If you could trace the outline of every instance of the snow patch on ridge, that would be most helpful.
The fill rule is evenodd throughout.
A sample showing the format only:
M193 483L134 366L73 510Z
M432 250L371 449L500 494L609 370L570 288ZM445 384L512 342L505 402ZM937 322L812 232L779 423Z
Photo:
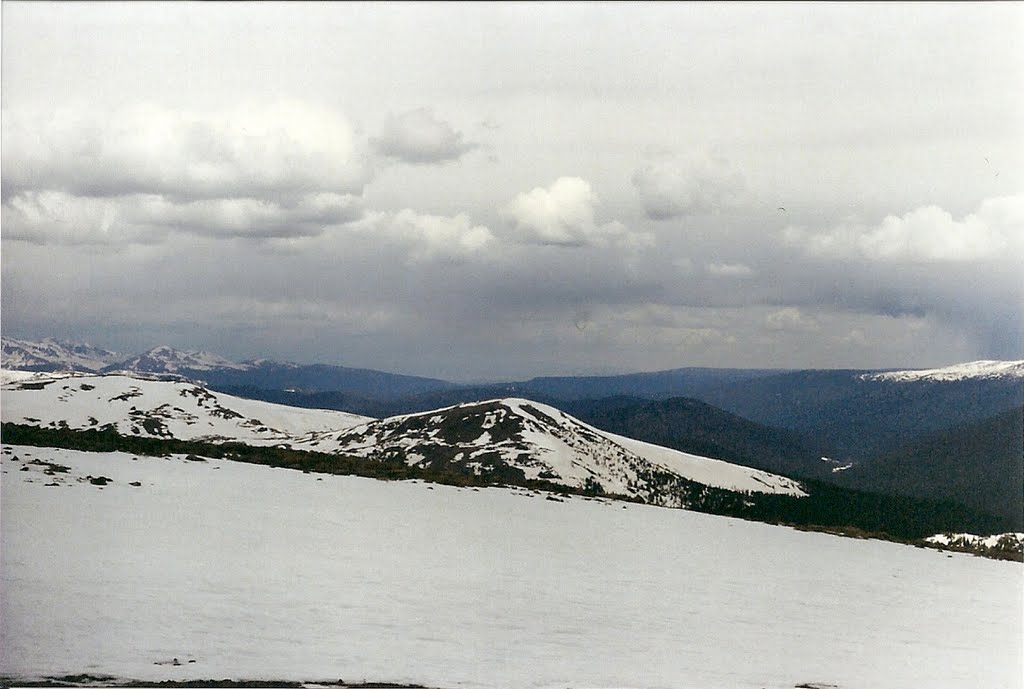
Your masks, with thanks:
M996 379L1000 378L1015 379L1024 379L1024 361L1009 361L979 360L936 369L899 371L862 375L861 380L889 381L900 382L929 381L948 382L975 379Z

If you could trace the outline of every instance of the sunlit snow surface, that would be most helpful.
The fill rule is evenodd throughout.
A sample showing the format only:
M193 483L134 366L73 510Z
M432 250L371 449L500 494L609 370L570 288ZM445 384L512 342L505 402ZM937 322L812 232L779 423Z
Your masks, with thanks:
M624 687L695 689L791 688L804 683L859 689L1021 687L1022 569L1021 564L812 533L683 511L575 498L558 503L522 490L470 489L319 475L212 460L205 462L5 446L2 462L2 606L0 610L0 674L24 677L84 672L147 679L232 678L415 682L445 688ZM25 465L37 457L71 468L48 476L43 465ZM103 488L79 480L89 474L114 480Z

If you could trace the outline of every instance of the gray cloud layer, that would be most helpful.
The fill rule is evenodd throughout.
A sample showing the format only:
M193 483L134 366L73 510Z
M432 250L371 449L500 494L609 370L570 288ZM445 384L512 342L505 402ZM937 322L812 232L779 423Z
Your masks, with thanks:
M652 219L663 220L727 209L741 200L745 187L742 175L722 160L706 158L688 161L678 160L663 160L643 166L634 173L632 181L640 197L647 216Z
M625 12L614 4L465 7L464 19L442 22L434 6L308 6L309 16L253 5L245 18L220 6L173 6L156 29L144 8L107 5L85 14L76 6L13 4L4 9L2 328L14 336L77 335L122 351L164 342L241 357L259 355L357 365L461 379L665 368L687 365L870 366L938 365L968 358L1023 358L1024 173L1023 92L1005 88L1024 79L1024 60L1006 47L1023 15L1015 6L891 8L658 4ZM469 26L494 38L485 43L462 40ZM240 43L233 32L241 21L252 35Z
M465 141L462 133L457 131L448 123L437 118L429 108L420 108L388 117L379 136L370 141L381 155L414 164L428 164L441 163L455 160L475 148L476 144Z

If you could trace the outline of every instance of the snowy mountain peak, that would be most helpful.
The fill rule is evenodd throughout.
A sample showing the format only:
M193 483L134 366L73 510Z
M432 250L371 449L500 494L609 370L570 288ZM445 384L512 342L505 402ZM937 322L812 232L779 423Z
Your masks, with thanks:
M648 503L685 507L697 484L741 492L804 494L797 482L775 475L713 459L700 457L603 432L547 405L523 399L507 398L459 405L429 412L392 417L333 433L312 434L295 445L317 451L356 455L386 461L400 461L408 465L481 475L512 483L536 480L638 498Z
M200 371L216 369L230 369L243 370L247 366L230 361L213 353L198 351L181 351L165 345L161 345L113 366L108 368L109 371L114 369L147 373L177 373L183 371Z
M903 382L924 381L933 381L946 382L976 379L1024 379L1024 361L1011 361L979 360L936 369L899 371L864 375L861 379L870 380Z
M45 370L52 371L63 370L96 371L118 360L119 354L87 344L46 338L39 342L35 342L3 337L0 341L2 349L2 368L8 369Z

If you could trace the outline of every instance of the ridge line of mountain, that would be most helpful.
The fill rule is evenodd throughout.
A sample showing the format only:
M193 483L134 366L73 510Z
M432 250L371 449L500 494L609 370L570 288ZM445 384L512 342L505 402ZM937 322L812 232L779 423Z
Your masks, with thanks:
M731 377L758 378L804 372L823 372L852 374L866 380L904 381L929 379L936 380L958 380L968 377L992 377L1001 375L1024 379L1024 361L1001 361L983 360L963 363L936 369L867 368L808 369L727 368L692 366L652 371L605 375L558 375L536 376L522 381L485 383L481 384L459 383L429 377L392 373L381 370L321 363L303 364L277 361L265 358L254 358L236 362L207 351L180 350L166 345L160 345L126 358L114 352L83 343L49 338L36 342L3 336L2 341L3 367L26 370L84 370L90 372L126 370L145 372L211 371L219 369L241 371L265 367L281 369L296 369L316 367L427 381L449 387L478 387L482 385L531 386L540 390L555 390L584 381L591 385L602 385L625 379L651 380L674 375L702 376L718 384L727 383Z

